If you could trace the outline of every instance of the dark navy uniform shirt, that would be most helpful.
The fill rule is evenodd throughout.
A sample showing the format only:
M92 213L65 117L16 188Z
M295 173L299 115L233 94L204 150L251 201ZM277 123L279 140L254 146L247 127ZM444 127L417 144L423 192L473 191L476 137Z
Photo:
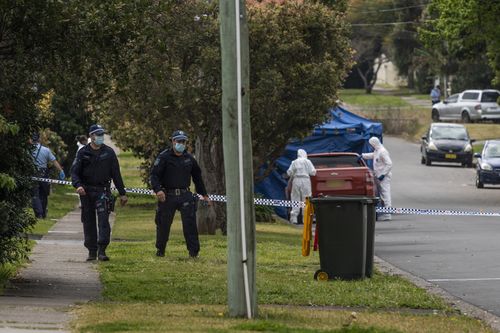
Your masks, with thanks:
M79 150L73 163L71 170L72 183L75 188L82 186L100 186L104 187L109 186L112 179L120 195L126 195L117 157L113 149L103 144L98 150L93 149L90 144L88 144Z
M161 190L185 189L190 187L192 177L197 193L201 195L208 195L202 179L201 170L197 162L192 155L185 151L179 157L170 147L170 149L163 150L155 161L150 177L152 187L155 193Z

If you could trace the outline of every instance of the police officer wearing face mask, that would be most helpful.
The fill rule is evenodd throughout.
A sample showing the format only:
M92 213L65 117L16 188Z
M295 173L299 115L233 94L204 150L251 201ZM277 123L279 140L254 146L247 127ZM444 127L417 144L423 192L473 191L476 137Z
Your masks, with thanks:
M96 260L106 261L110 260L105 251L110 242L110 234L111 230L109 222L109 214L113 210L114 202L114 198L111 194L110 187L112 179L120 195L121 204L125 205L128 200L126 194L120 171L117 157L113 149L104 144L104 136L105 130L99 125L92 125L89 130L89 134L91 142L79 150L71 169L72 183L80 197L82 205L82 219L84 231L84 245L89 251L87 261Z
M184 236L190 257L197 258L200 248L196 220L196 200L189 188L192 178L197 192L211 205L202 177L200 168L193 156L186 151L186 142L188 138L185 132L178 130L172 133L172 148L164 150L156 159L150 176L151 185L158 199L158 206L155 219L156 225L156 246L157 250L156 255L162 258L165 254L165 250L169 237L170 230L174 215L176 210L180 211L181 215Z

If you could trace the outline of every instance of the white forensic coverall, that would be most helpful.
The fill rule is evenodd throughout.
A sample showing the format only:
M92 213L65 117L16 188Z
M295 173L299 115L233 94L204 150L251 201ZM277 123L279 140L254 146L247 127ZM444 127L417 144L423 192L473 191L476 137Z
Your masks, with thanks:
M306 151L300 148L297 152L297 159L292 162L287 172L288 176L292 178L291 201L305 201L305 198L311 196L311 185L310 176L314 176L316 174L316 170L311 162L307 157ZM299 207L293 207L291 211L290 222L296 224L300 209Z
M375 180L379 193L380 197L384 203L384 207L392 207L390 186L392 174L391 170L392 168L392 161L388 152L377 137L371 137L368 142L374 149L374 153L363 153L362 156L365 159L373 159L373 164ZM380 216L379 220L391 220L391 214L385 214ZM384 176L382 180L378 180L382 176Z

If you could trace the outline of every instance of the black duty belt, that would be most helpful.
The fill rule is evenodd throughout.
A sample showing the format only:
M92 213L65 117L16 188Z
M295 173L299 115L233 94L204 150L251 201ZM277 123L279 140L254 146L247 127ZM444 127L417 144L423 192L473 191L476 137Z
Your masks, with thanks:
M167 195L175 195L177 196L185 193L190 192L189 188L178 188L176 189L167 189L166 192Z
M85 191L92 192L106 192L110 191L110 187L108 186L97 186L83 185L83 189L84 187Z

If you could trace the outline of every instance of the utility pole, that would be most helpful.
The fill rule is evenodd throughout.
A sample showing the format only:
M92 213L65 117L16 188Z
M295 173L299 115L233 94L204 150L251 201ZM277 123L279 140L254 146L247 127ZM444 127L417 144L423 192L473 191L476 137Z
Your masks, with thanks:
M252 146L249 107L249 64L248 31L245 7L245 0L220 0L222 79L223 142L227 203L228 277L228 297L229 315L233 317L241 317L254 318L257 314L255 272L255 222L253 194Z

